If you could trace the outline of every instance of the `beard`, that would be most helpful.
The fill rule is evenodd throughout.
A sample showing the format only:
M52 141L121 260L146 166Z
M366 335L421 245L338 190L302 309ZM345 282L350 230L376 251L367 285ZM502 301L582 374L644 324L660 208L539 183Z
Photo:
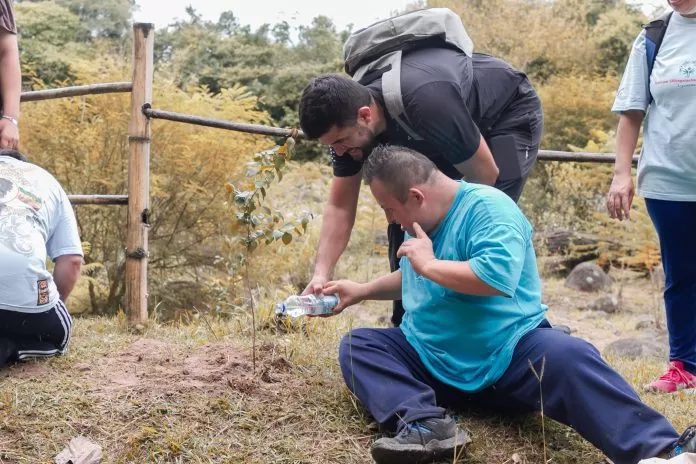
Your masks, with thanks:
M363 161L369 156L372 151L377 145L376 136L374 132L369 129L365 129L365 133L367 134L367 138L365 142L360 147L356 147L346 151L354 160L359 161Z

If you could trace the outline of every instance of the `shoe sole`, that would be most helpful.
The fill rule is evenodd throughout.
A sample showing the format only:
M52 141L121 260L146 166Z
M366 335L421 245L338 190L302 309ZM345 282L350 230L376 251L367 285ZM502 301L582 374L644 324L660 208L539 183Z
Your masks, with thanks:
M463 449L472 441L464 431L458 431L457 436L444 440L432 440L424 446L420 445L401 445L397 447L380 446L371 448L371 453L373 458L377 464L423 464L430 463L435 460L450 459L463 456Z

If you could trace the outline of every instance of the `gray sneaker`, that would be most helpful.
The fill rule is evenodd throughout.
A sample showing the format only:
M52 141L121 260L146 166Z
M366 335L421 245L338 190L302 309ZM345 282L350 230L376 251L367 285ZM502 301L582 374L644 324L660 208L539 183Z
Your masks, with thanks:
M445 459L451 462L453 457L463 455L462 449L472 441L467 433L458 429L456 422L448 416L444 418L430 418L417 421L407 424L394 438L381 438L374 442L371 448L371 454L377 464L414 464L429 463L435 460Z
M670 452L667 457L672 458L681 454L686 453L696 453L696 425L691 425L686 429Z

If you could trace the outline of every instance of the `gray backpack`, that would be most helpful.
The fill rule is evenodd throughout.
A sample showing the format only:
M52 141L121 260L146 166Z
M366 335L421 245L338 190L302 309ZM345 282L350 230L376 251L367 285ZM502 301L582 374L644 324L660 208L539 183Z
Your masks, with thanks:
M400 74L402 53L415 48L434 46L454 48L463 52L469 56L473 56L473 43L466 31L460 17L447 8L431 8L413 11L375 23L351 34L344 46L345 71L356 81L362 82L372 74L382 73L382 91L386 108L391 117L402 127L412 139L423 140L410 126L406 116L402 99Z

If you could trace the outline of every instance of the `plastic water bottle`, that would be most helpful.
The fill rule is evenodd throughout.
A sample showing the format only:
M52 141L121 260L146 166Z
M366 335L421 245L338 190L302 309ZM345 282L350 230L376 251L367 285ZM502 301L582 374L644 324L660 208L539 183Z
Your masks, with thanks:
M296 295L290 296L283 302L276 304L276 314L287 315L293 317L297 317L307 315L318 315L333 314L333 308L337 306L340 298L336 295L328 295L318 296L311 294L302 296Z

